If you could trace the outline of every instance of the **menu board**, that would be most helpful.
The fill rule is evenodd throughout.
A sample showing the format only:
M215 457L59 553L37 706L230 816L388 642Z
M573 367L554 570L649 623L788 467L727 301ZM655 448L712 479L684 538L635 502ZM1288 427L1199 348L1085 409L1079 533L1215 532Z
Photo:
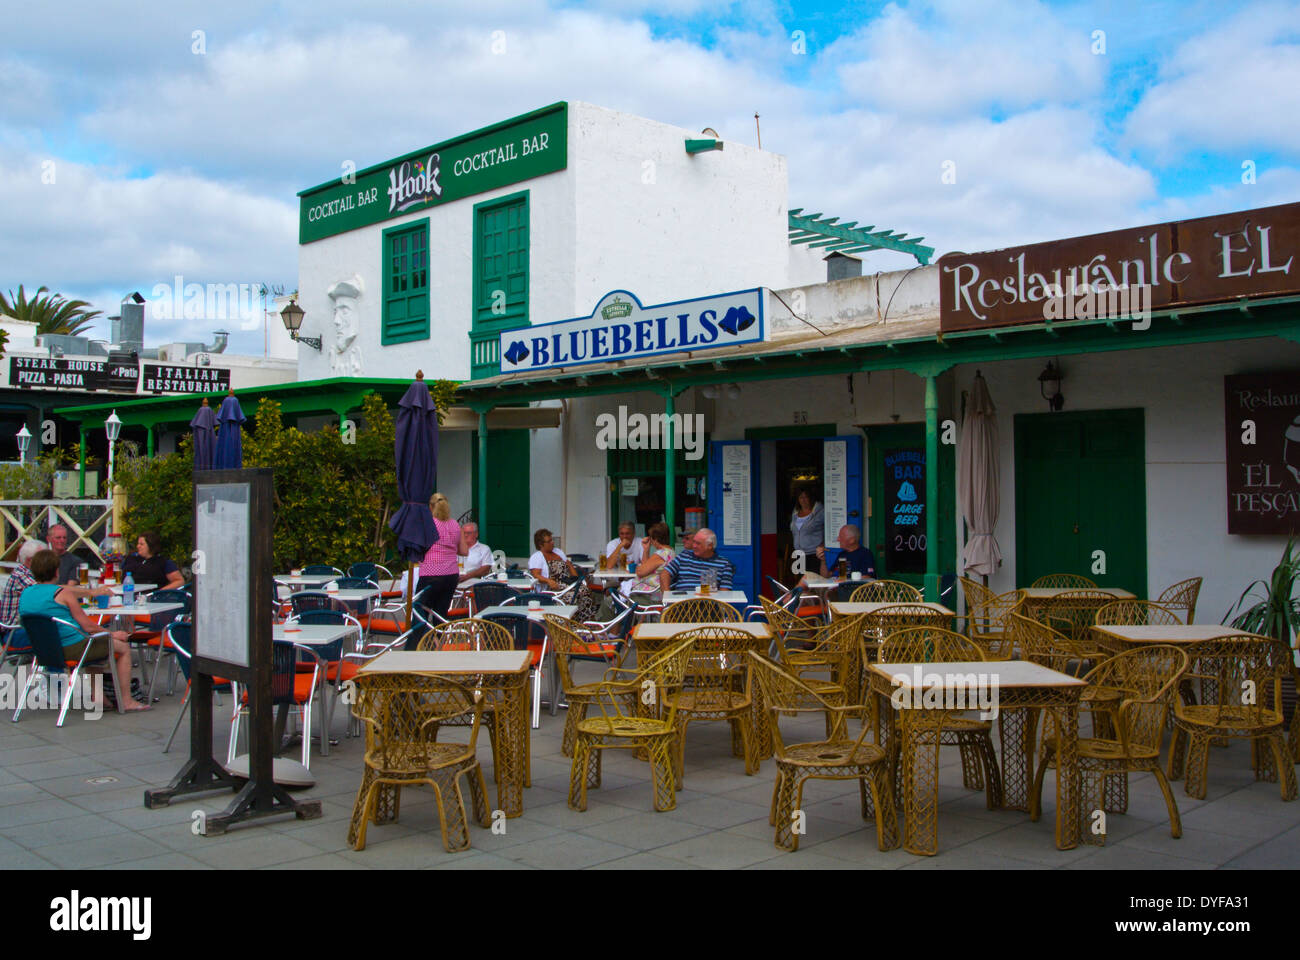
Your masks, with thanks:
M847 442L842 440L828 440L823 442L824 547L838 546L838 531L848 523L847 508L848 481L847 474Z
M752 504L751 449L748 443L722 446L723 543L728 546L748 546L752 545L751 514Z
M891 573L925 573L926 565L926 455L923 447L886 449L883 459L885 550L886 569Z
M1229 534L1295 534L1300 531L1300 370L1272 373L1224 376L1227 489L1227 528Z
M250 517L250 489L247 483L197 484L195 488L195 545L199 553L196 559L194 606L195 653L206 658L245 667L250 666L249 648L250 644L249 577L251 528Z

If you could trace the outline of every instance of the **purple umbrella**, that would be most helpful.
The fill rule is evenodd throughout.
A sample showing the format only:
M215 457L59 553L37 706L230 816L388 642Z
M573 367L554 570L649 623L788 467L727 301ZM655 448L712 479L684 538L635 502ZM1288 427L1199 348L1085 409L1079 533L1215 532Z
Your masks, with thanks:
M242 469L242 438L240 426L246 419L232 390L222 402L217 418L220 430L217 435L212 469Z
M435 483L438 439L437 409L423 380L423 371L417 371L416 378L399 402L399 412L395 428L395 466L400 506L388 525L398 534L398 554L413 567L407 596L407 616L409 624L415 583L413 566L421 561L432 544L438 540L438 534L429 505Z
M215 413L209 405L208 399L205 397L200 408L190 423L193 431L194 470L211 470L213 464L215 440L214 430L217 422Z

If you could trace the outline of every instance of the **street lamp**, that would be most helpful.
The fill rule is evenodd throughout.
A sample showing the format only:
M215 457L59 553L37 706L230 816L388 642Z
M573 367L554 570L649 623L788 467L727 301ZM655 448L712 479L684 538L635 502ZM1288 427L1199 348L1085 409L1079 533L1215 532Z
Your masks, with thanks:
M296 303L292 298L289 304L284 307L280 313L282 321L290 334L291 339L312 347L319 351L323 348L321 338L304 337L299 336L298 331L300 329L305 312Z
M25 423L16 435L20 456L20 463L25 463L25 457L30 445L31 435Z
M113 477L114 455L114 447L120 433L122 422L116 415L115 409L105 421L105 426L108 442L108 487L111 495Z

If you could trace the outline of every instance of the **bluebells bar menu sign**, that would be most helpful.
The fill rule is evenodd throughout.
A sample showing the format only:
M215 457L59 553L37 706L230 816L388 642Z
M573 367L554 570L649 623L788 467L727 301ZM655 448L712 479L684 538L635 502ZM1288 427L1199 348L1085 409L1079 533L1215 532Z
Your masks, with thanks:
M461 136L310 189L300 192L300 243L303 244L542 175L567 168L567 104L563 102Z
M1300 371L1225 376L1226 442L1228 534L1300 534Z
M557 367L568 367L653 356L659 354L710 349L763 341L765 332L762 288L758 288L644 307L634 295L626 291L614 291L604 297L590 316L504 331L499 340L502 373L524 372Z

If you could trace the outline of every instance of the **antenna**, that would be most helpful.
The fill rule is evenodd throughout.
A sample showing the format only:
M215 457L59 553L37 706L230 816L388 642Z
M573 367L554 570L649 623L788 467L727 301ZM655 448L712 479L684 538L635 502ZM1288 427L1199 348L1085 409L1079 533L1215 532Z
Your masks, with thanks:
M761 151L761 131L759 123L760 116L757 111L754 116L756 124L757 148Z

